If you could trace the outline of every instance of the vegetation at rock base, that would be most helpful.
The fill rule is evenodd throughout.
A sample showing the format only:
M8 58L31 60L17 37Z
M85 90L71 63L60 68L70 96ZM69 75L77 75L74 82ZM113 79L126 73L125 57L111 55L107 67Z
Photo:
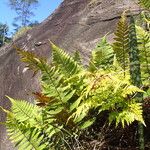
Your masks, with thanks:
M121 134L124 129L128 132L131 129L135 137L127 137L132 138L138 143L133 147L135 148L138 146L140 150L144 150L146 147L146 142L144 139L144 128L146 129L147 122L146 118L149 112L150 92L150 32L136 24L132 14L130 14L130 22L126 16L126 12L124 12L118 22L113 44L108 43L104 36L92 52L91 57L89 60L89 65L85 67L82 63L79 52L75 52L73 56L71 56L63 50L50 42L52 53L52 58L50 63L44 58L36 55L36 54L16 48L23 62L27 64L26 68L33 70L34 74L40 70L41 74L40 83L41 87L41 91L34 92L35 99L35 103L30 103L23 100L18 100L8 97L12 104L11 111L1 108L7 115L6 125L8 134L11 140L18 149L37 150L69 150L104 149L109 148L109 140L116 129L116 133ZM122 140L124 135L118 135L119 139L115 142L122 146L127 147L129 144ZM149 8L149 6L146 2L141 0L141 4L145 7ZM144 15L144 20L147 25L149 21ZM136 134L138 131L138 137Z
M13 36L13 40L15 40L19 38L23 35L28 31L32 29L32 27L28 26L26 27L21 27Z
M104 114L106 115L104 125L102 129L106 127L113 126L119 127L120 125L124 128L131 125L133 122L137 121L145 126L146 126L143 117L143 106L142 108L143 94L145 99L149 97L147 93L149 90L149 70L150 50L149 52L150 37L149 32L140 27L135 25L134 23L128 24L125 14L124 12L119 22L115 34L115 41L112 46L107 42L106 37L103 37L98 45L92 52L88 67L84 67L81 62L79 54L76 51L73 57L52 43L50 43L52 52L52 62L48 63L45 59L35 55L36 54L16 48L19 55L20 55L23 62L27 63L27 67L35 72L40 71L41 75L40 83L41 85L41 91L35 92L34 94L36 98L34 104L32 104L22 100L15 100L9 97L8 97L12 103L11 111L2 109L7 113L7 118L6 125L8 134L11 139L19 149L33 149L37 150L60 149L87 149L87 144L84 140L89 136L97 141L91 148L95 148L99 149L104 145L103 140L106 138L104 134L101 138L102 130L100 133L96 133L98 125ZM137 61L132 55L132 50L134 55L136 50L138 57ZM140 65L142 69L135 72L137 68L135 65ZM88 132L92 130L93 134ZM144 131L138 131L141 133ZM139 73L140 77L137 76Z

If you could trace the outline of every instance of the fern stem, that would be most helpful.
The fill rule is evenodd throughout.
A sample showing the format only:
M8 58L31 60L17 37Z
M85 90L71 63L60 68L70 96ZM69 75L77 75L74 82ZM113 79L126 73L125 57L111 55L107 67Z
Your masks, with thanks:
M140 88L142 87L141 72L140 65L139 52L138 48L136 32L134 19L132 15L131 17L130 22L130 47L129 51L130 67L130 73L132 84ZM138 123L138 128L139 142L139 146L140 150L144 150L144 130L143 125L142 123ZM137 93L135 97L137 101L142 103L143 101L143 94L141 93Z
M56 91L59 98L59 99L66 110L68 110L60 95L60 94L56 86L55 85L53 80L49 74L49 72L45 66L46 65L42 64L44 70L42 71L45 71L48 75L51 82L55 88Z
M139 148L140 150L144 150L145 149L144 140L144 128L143 124L139 122L138 125L138 129L139 143Z

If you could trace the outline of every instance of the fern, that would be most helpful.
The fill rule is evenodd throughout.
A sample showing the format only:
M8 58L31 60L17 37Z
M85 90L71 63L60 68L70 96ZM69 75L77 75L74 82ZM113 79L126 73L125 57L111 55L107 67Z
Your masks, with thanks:
M147 82L150 75L150 34L142 28L138 26L136 26L137 36L139 50L140 56L141 67L142 73L142 77L143 81Z
M8 113L7 122L8 132L11 138L21 150L27 147L27 149L46 149L59 149L63 146L63 149L70 149L73 147L76 136L80 136L79 132L93 125L101 113L107 111L109 114L109 118L110 123L115 122L117 127L121 122L123 127L130 124L136 120L144 124L142 113L142 106L134 100L136 94L144 92L130 82L130 74L123 65L126 61L128 50L128 28L124 17L122 17L119 24L119 28L116 33L119 39L117 39L113 46L116 55L114 55L112 48L107 42L105 36L97 47L92 53L91 63L87 69L79 63L80 59L71 57L71 56L58 47L51 43L52 51L52 61L50 65L45 59L38 56L30 52L24 51L17 49L18 52L21 57L23 62L27 63L29 68L35 71L41 71L41 77L40 81L41 87L41 92L34 93L37 99L37 106L23 101L17 101L10 98L12 105L11 112ZM118 59L120 55L123 59ZM117 47L121 44L124 46ZM114 61L113 63L112 57L114 57ZM108 61L110 64L107 65Z
M119 112L114 112L110 113L109 117L109 121L110 123L114 121L115 119L116 125L117 127L118 125L121 121L121 123L124 128L126 124L128 125L132 123L135 120L137 120L141 122L145 125L143 118L140 116L142 116L141 103L134 103L130 104L127 104L128 108L129 109L124 109L123 111Z
M45 58L40 57L35 55L34 53L22 50L19 48L15 46L14 47L17 51L17 52L21 57L22 62L26 63L27 65L26 67L29 69L33 70L35 73L40 70L43 71L45 71L45 68L48 68L48 66L46 62Z
M129 63L128 59L129 45L129 29L127 21L125 14L125 12L124 12L121 17L121 18L118 23L116 32L114 33L115 35L115 39L114 37L115 42L113 44L113 48L114 52L116 55L118 61L121 65L124 71L128 68L128 61Z
M136 33L135 22L133 16L131 16L130 19L130 49L129 53L130 65L130 70L131 80L132 84L140 88L142 87L142 80L141 76L140 59L138 45L137 37ZM140 150L144 150L144 135L143 135L144 133L143 124L139 123L138 125L139 139L139 144ZM143 93L137 93L135 97L135 98L137 101L142 103L143 101Z
M63 76L61 75L60 74L57 68L52 66L52 68L46 61L46 60L40 57L38 57L34 54L30 52L17 49L17 50L20 56L21 54L22 60L23 62L28 63L28 67L33 70L36 71L40 70L42 73L42 79L41 77L42 82L42 86L44 90L42 91L43 93L44 94L49 97L55 97L55 99L61 101L62 105L63 104L68 100L69 100L71 96L71 92L73 96L73 92L75 91L72 91L69 89L70 87L66 85L67 86L63 87L62 88L61 83ZM70 64L70 68L71 68L73 64L73 59L72 62ZM77 67L78 66L75 62L75 66ZM57 56L57 51L55 53ZM63 58L66 60L66 57ZM61 50L60 52L62 52Z
M8 126L7 124L7 131L11 141L12 141L16 144L14 145L20 149L18 150L24 150L22 149L31 150L42 150L47 146L44 144L41 145L41 142L43 138L44 137L39 134L41 133L37 131L39 130L28 128L28 129L27 131L27 127L19 124L19 123L14 122L14 124L12 124L12 117L11 119L11 124L8 120L7 122Z
M30 121L34 119L35 116L38 116L39 110L39 108L35 105L29 103L25 101L16 101L13 99L9 97L8 97L12 104L12 108L11 106L12 112L13 112L16 119L22 122L25 121L30 120Z
M113 49L112 48L108 43L106 39L106 37L103 37L100 42L97 46L92 52L92 56L89 66L89 70L93 71L98 69L102 68L106 69L108 65L112 64L113 53Z
M133 84L134 85L138 87L141 87L142 82L141 79L140 61L140 59L138 45L136 33L135 24L133 16L131 16L130 23L130 50L129 54L130 64L130 70L131 80Z
M81 65L80 67L77 62L65 52L61 49L56 46L52 43L51 43L53 58L53 63L57 66L58 66L61 72L62 73L67 76L69 77L74 74L78 73L81 69Z
M10 138L15 144L15 146L17 146L19 150L25 149L30 150L32 149L37 150L42 150L46 147L46 143L41 145L41 141L43 140L43 136L40 131L39 131L42 120L42 119L39 114L39 112L40 110L34 105L24 101L17 101L11 98L8 98L11 100L12 104L12 108L11 112L9 111L5 111L7 114L7 119L6 123L7 127L7 131Z
M145 8L150 9L150 0L139 0L139 2L141 5L142 6Z
M73 120L78 123L81 122L81 125L84 118L86 122L86 117L88 113L89 113L91 109L95 109L96 110L98 108L100 112L108 110L121 109L123 110L126 109L130 110L129 109L131 108L127 107L125 99L129 96L127 95L132 95L136 93L137 92L143 92L143 91L134 86L130 84L129 79L129 74L122 82L122 78L124 78L124 73L122 70L119 74L112 71L112 72L107 74L101 70L102 71L93 74L85 73L87 74L85 83L86 82L87 84L85 88L84 88L81 96L77 99L76 103L74 103L72 107L75 108L76 106L76 111L73 113L71 117L75 119ZM138 108L141 110L141 107ZM122 120L118 121L121 122L121 121Z
M82 64L81 59L81 57L79 51L75 51L74 56L73 54L73 58L80 66Z

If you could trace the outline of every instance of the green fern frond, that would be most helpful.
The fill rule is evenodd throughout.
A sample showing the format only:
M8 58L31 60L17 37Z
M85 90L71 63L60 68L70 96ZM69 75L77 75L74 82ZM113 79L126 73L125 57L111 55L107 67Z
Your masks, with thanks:
M139 2L141 5L142 6L145 8L150 9L150 0L139 0Z
M39 70L43 70L45 68L45 64L47 66L46 60L43 58L35 55L34 53L27 51L22 50L16 47L14 48L16 49L18 54L20 55L22 62L26 63L28 68L36 72Z
M62 83L64 79L62 78L65 76L61 75L60 75L59 71L56 67L52 67L50 68L44 68L46 69L42 71L41 86L42 84L42 93L47 96L53 99L55 100L53 101L59 102L63 105L65 105L66 102L70 99L73 94L74 90L72 91L70 87L66 84L67 85L63 85Z
M29 120L31 121L32 120L37 116L38 116L39 112L39 108L37 106L26 101L15 100L9 97L8 97L12 104L11 111L13 112L14 116L17 120L21 122Z
M42 149L46 148L46 142L45 144L41 144L41 142L43 139L43 135L41 135L41 133L35 128L36 129L32 128L28 128L15 120L14 118L14 121L11 117L10 121L8 118L7 123L7 129L8 135L10 139L14 144L15 142L15 146L19 149L17 150L25 150L23 149L30 150L44 150Z
M60 76L59 70L55 67L49 65L44 58L37 57L36 55L30 52L17 49L17 51L21 57L23 62L27 63L29 68L35 70L33 71L38 71L39 69L42 73L42 76L41 81L42 79L43 94L44 94L49 97L55 97L55 100L58 100L62 102L62 104L67 101L71 97L71 93L75 92L74 91L72 92L70 88L70 91L68 86L68 90L63 88L62 86L60 87L62 80L63 76L61 74ZM60 63L60 61L59 60L58 65L64 60L62 59L66 60L63 62L68 64L65 66L61 68L65 69L65 67L70 67L70 69L67 68L68 74L72 69L72 74L74 71L74 73L79 71L79 68L77 62L74 61L70 56L66 54L57 47L53 45L54 57L56 57L63 60ZM61 58L58 56L62 54L62 58ZM66 89L67 85L65 85L65 87Z
M136 120L144 124L145 125L142 115L142 107L141 103L131 103L133 104L128 104L126 109L120 112L114 112L110 113L109 118L109 123L112 123L114 121L116 122L116 126L120 125L118 124L121 123L123 128L124 127L125 127L126 124L129 125L135 121Z
M58 66L58 67L63 74L69 77L74 74L78 73L80 71L82 67L78 65L78 64L74 59L61 49L52 43L51 44L52 52L53 56L53 60L52 60L55 65Z
M91 118L93 119L90 119L81 124L80 127L82 129L88 128L90 126L95 122L96 118Z
M52 97L55 101L60 102L63 104L61 105L65 105L65 103L72 97L75 92L75 90L72 90L70 86L66 85L62 85L61 81L61 77L58 77L57 70L55 73L55 69L53 73L51 69L51 72L48 74L51 75L51 80L44 82L43 81L46 79L44 79L45 77L42 78L42 87L43 88L42 93L47 96L50 97Z
M34 112L35 109L33 107L26 103L21 101L16 101L12 99L11 100L13 107L11 111L5 111L7 114L7 120L6 122L7 132L10 139L15 145L18 149L19 150L27 149L28 150L44 150L42 149L46 148L46 143L41 145L41 141L43 140L43 136L39 130L33 126L36 125L37 127L37 120L39 115L35 113L33 116L32 107ZM35 118L35 120L34 125L32 119L33 120L34 120ZM19 110L19 104L21 108ZM26 108L23 110L21 109ZM32 112L31 113L31 114L28 113ZM26 117L24 118L21 117Z
M115 42L113 44L113 48L114 52L116 55L116 57L118 61L121 65L124 71L125 71L128 66L128 60L129 44L129 28L126 16L125 17L125 12L124 12L121 17L121 18L118 23L116 31L114 34L115 34L115 39L114 37Z
M142 28L138 26L136 26L137 36L138 45L140 58L141 68L142 74L142 78L144 82L145 79L148 83L148 79L150 76L150 36L149 32L146 31Z
M131 83L135 86L136 86L140 88L142 87L141 68L139 52L137 36L135 24L134 18L131 14L130 19L130 35L129 33L130 39L130 48L129 55L130 63L130 67ZM140 149L143 150L144 150L144 135L143 137L144 132L143 128L142 121L141 122L139 118L139 122L140 121L138 125L139 141ZM135 98L137 102L141 102L142 104L143 100L143 93L137 93L135 97Z
M113 50L111 46L107 41L105 35L101 40L99 44L97 46L92 52L92 56L89 66L89 70L93 71L99 69L99 68L103 68L106 69L108 65L111 65L113 60Z
M79 51L75 51L74 56L73 54L73 58L80 66L82 64L81 59L80 52Z
M108 110L108 111L116 109L126 109L127 104L126 103L126 99L128 99L128 96L135 94L138 92L143 92L143 91L136 87L132 85L131 84L129 80L130 80L130 76L128 75L127 74L124 78L124 70L119 73L114 71L108 73L105 71L100 70L100 71L93 74L94 73L86 73L85 81L86 83L84 88L82 91L81 95L71 106L71 110L73 110L74 111L70 118L73 118L75 122L80 123L84 120L86 123L86 117L88 113L89 113L91 109L99 109L99 112ZM135 119L134 117L133 122ZM121 79L125 78L124 79L124 80Z
M137 87L132 85L128 85L124 87L126 88L123 89L123 91L121 95L124 97L127 97L127 95L132 95L137 93L138 92L142 93L145 91L143 91Z

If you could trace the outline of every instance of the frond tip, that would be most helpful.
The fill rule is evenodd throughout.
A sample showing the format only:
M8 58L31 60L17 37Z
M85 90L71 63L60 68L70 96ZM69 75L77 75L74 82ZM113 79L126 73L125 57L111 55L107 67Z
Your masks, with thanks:
M107 66L111 65L113 56L113 50L111 45L107 42L106 37L105 35L100 41L97 46L92 52L92 56L89 66L89 70L92 71L102 68L106 69L107 67Z
M139 0L140 5L144 7L145 8L150 9L150 0Z
M38 114L39 108L37 106L26 101L20 100L15 100L7 96L7 98L11 101L12 105L11 110L13 113L15 117L18 121L26 121L31 119L31 120L35 117L33 116L38 116Z
M15 100L7 96L11 102L12 104L12 106L11 111L5 111L7 114L7 119L6 124L8 135L12 142L14 142L16 147L20 150L26 149L27 150L32 150L30 149L39 150L43 150L45 147L46 149L46 144L42 144L41 146L41 141L42 141L44 137L39 129L40 128L34 127L41 123L41 121L39 111L40 109L35 105L29 103L25 101L21 101Z
M128 65L128 59L129 43L129 28L125 12L121 15L121 18L118 23L116 31L114 34L115 34L115 39L114 37L115 42L113 44L113 48L114 52L116 55L118 61L121 65L124 71L125 71Z
M52 60L53 58L53 63L58 67L62 74L63 74L69 77L70 76L77 73L81 70L81 65L80 67L77 61L76 61L64 51L55 45L51 42L50 42L52 50L53 57Z
M142 116L142 107L141 103L131 103L133 104L128 104L128 109L124 110L120 112L114 112L110 113L109 118L109 123L112 123L114 121L116 122L116 126L118 126L119 123L121 123L123 128L126 126L124 125L129 125L136 120L140 122L145 126L146 126Z
M21 49L15 46L15 48L17 51L17 52L21 58L22 62L26 63L27 65L26 67L34 71L35 72L39 71L40 70L42 71L47 65L45 58L40 57L35 55L34 53L27 51Z

